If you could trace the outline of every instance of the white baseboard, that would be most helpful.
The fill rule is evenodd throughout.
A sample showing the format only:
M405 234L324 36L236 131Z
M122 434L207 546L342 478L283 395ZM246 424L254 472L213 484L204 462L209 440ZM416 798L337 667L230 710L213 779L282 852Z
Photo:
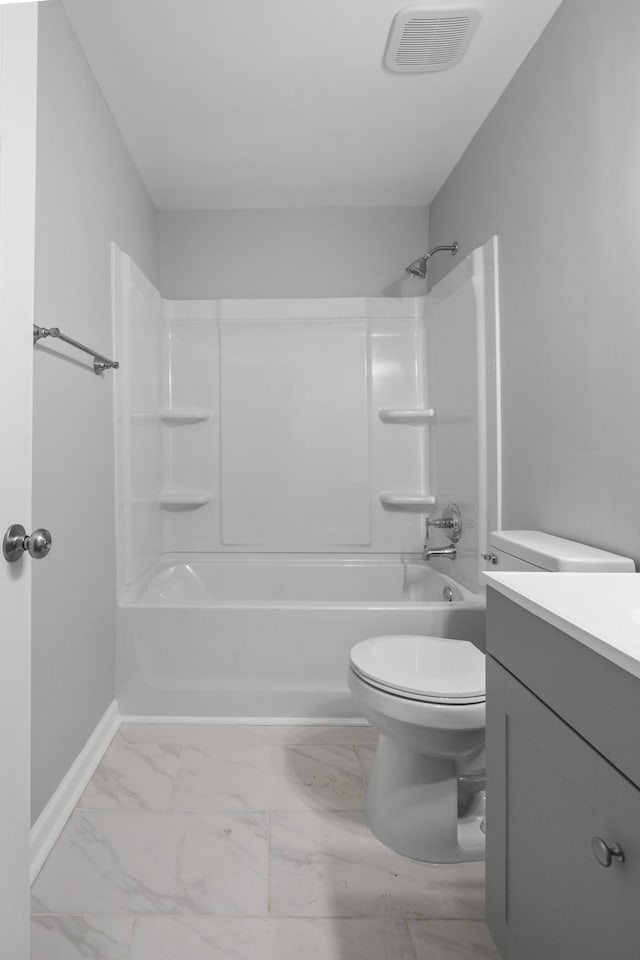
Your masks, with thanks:
M316 725L329 726L370 726L369 722L363 718L353 717L342 718L330 717L244 717L176 716L120 715L120 723L173 724L249 725L272 726L280 725L303 726L312 726Z
M113 700L83 748L31 830L30 845L31 880L32 884L89 782L120 725L121 719L119 715L117 702Z

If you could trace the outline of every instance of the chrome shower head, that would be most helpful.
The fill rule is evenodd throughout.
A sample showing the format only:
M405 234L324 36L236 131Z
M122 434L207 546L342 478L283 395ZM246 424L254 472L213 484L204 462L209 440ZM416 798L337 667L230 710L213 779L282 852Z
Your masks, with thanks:
M427 263L430 255L426 255L414 261L406 268L406 272L409 276L420 279L425 279L427 274Z
M446 245L436 246L422 257L415 260L406 268L406 273L410 276L419 279L425 279L427 275L428 260L435 254L440 251L450 251L452 255L456 255L458 251L458 243L455 242L451 245Z

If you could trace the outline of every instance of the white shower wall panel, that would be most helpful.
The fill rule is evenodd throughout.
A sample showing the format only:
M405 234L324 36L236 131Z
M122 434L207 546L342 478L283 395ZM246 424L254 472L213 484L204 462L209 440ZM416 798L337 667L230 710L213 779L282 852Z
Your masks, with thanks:
M365 320L307 320L304 316L295 320L224 320L221 327L221 379L222 545L313 550L336 546L370 546L369 395L367 327Z
M193 424L163 427L165 489L204 492L211 500L196 509L163 509L163 551L237 552L255 549L280 552L295 549L306 551L415 552L421 548L421 516L417 512L385 509L379 499L382 490L422 490L426 482L426 427L388 426L377 415L381 407L423 405L425 392L422 364L422 299L326 300L218 301L165 301L167 349L164 404L176 410L191 408L207 411L208 419Z
M197 318L192 320L182 320L178 323L168 323L166 334L169 355L165 359L163 396L170 408L195 408L202 407L212 411L217 407L219 391L219 332L217 323L213 321L203 322Z
M163 488L167 491L201 491L210 495L212 500L196 509L163 509L162 516L164 549L183 551L213 551L219 544L219 520L220 508L219 479L221 475L220 450L220 375L219 326L218 321L196 319L167 322L165 332L165 359L163 367L163 409L178 411L200 411L202 418L188 423L165 421L162 425L163 455Z
M162 528L159 501L162 467L162 443L158 413L160 401L160 372L162 359L163 317L162 300L158 292L129 256L112 243L112 297L114 354L121 360L114 392L116 467L116 521L118 588L120 592L144 570L157 561L162 551Z
M458 504L465 520L464 536L458 547L459 554L468 550L476 557L478 549L479 518L476 509L479 479L478 392L478 367L475 349L456 349L456 344L476 343L475 293L470 280L459 287L442 302L429 318L430 380L433 403L437 405L437 418L433 425L433 467L442 491L446 491L450 499ZM455 353L456 379L451 378L451 365L441 360Z
M424 352L424 325L421 318L396 316L392 319L382 317L372 318L369 323L370 347L371 406L370 415L372 510L372 539L384 551L385 545L412 552L421 550L423 535L421 515L404 509L384 509L375 493L423 491L426 487L433 493L436 487L429 485L429 455L428 442L430 426L410 424L391 424L383 422L378 414L380 409L410 409L426 406L426 366L423 362ZM423 302L418 301L422 317Z
M498 244L494 237L467 257L431 290L426 300L427 353L425 362L428 370L430 405L437 411L432 425L430 466L433 484L437 483L440 507L453 500L460 508L463 518L463 536L457 545L456 578L471 590L479 589L487 565L481 555L489 553L489 534L502 526L499 354ZM448 561L435 561L441 569L450 569Z
M486 533L499 524L499 440L497 430L497 247L494 239L461 263L425 298L228 301L164 301L125 255L119 255L114 283L116 354L124 359L118 385L118 549L120 590L162 553L325 552L415 554L422 549L424 514L438 515L449 501L458 501L466 521L455 570L468 586L479 583L478 553L487 551ZM423 496L422 505L387 505L398 497ZM434 407L433 417L419 416Z

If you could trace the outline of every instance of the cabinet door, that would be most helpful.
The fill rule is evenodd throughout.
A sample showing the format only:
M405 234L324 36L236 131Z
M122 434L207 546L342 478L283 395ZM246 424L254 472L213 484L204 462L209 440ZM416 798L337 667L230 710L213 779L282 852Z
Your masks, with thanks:
M487 730L487 912L489 925L505 960L624 960L638 955L640 936L640 853L636 836L640 819L640 792L598 755L586 742L502 668L490 659L488 663ZM595 836L621 844L626 860L604 869L593 855L591 840Z

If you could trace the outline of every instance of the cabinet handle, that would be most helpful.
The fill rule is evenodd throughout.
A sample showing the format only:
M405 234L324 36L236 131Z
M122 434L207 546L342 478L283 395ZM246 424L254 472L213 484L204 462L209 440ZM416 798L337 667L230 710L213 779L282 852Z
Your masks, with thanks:
M618 843L608 844L600 837L592 837L591 845L593 853L600 865L606 868L610 867L614 859L620 863L624 862L625 858L624 854Z

